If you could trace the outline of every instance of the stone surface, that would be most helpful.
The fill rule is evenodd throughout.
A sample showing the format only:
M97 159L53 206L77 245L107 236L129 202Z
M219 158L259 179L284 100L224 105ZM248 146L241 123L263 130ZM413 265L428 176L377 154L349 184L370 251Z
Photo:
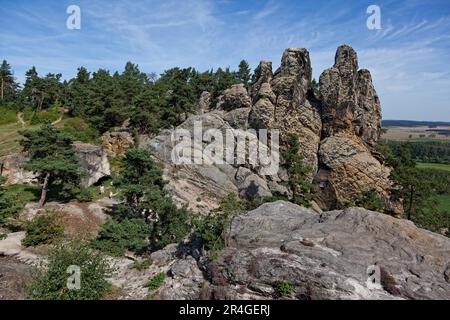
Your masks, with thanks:
M97 182L102 178L109 176L111 174L109 161L107 152L101 147L90 144L79 142L74 142L74 146L80 158L82 167L86 171L87 175L86 177L82 179L82 184L86 187L93 185Z
M107 132L103 134L101 138L102 142L102 148L110 152L112 156L116 156L123 157L125 154L126 149L130 148L134 146L134 141L133 137L129 132L125 131L116 131L112 132Z
M31 172L24 170L23 167L26 163L27 159L23 154L14 154L10 155L0 158L0 175L7 177L6 185L19 184L29 184L36 181L36 175Z
M243 84L237 84L224 91L222 95L218 98L218 102L216 108L220 110L228 111L233 110L239 108L247 108L251 107L251 100L247 90Z
M415 227L411 222L394 218L390 216L357 208L352 208L341 211L324 212L320 214L288 202L278 201L273 203L265 204L250 212L234 219L230 234L230 247L223 251L217 261L227 280L235 285L229 287L228 291L240 297L234 286L241 285L257 295L269 297L276 281L283 280L295 286L292 298L303 299L450 299L450 287L445 277L448 272L450 263L450 239L440 235ZM389 286L384 277L379 287L372 289L367 286L367 268L372 265L378 266L395 280L396 284Z

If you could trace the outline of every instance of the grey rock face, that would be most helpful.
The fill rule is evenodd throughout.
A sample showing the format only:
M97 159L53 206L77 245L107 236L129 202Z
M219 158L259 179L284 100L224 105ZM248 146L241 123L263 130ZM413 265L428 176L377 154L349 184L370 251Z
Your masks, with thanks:
M279 201L263 205L247 214L238 217L233 221L230 233L230 247L221 253L218 262L228 280L233 284L245 286L251 294L269 297L276 281L283 280L295 286L292 298L309 299L450 299L450 287L446 275L449 269L450 253L450 239L416 227L410 222L379 213L369 211L359 208L352 208L341 211L334 211L318 214L311 210L286 202ZM367 270L368 266L379 266L383 275L380 286L372 288L366 284L368 277ZM390 283L385 279L393 277L395 283ZM233 286L228 289L238 295Z
M36 180L36 175L32 172L27 171L22 168L27 163L27 159L24 155L20 154L12 154L14 155L9 155L1 158L0 161L1 175L7 177L6 185L19 184L30 184Z
M247 108L251 107L251 102L250 97L247 90L243 84L237 84L224 91L222 96L217 100L219 100L216 107L217 109L227 111L233 110L239 108Z
M100 147L93 145L80 142L74 142L74 146L80 158L82 166L87 173L87 176L82 180L82 184L87 187L93 185L102 178L110 175L110 165L107 157L108 155L106 151Z
M264 128L280 130L282 144L286 142L287 135L291 133L298 135L301 146L301 154L304 158L306 163L311 167L313 172L317 171L318 165L317 152L319 147L321 128L320 110L307 96L311 81L312 70L308 51L304 49L291 48L285 50L281 62L281 66L272 77L271 65L266 62L262 62L255 72L257 80L251 89L254 103L249 118L249 125L255 128ZM309 177L312 181L314 173Z

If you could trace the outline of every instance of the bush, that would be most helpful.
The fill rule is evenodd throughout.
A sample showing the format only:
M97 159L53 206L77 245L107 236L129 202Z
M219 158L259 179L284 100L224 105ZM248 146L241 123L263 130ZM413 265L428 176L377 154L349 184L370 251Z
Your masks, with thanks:
M151 278L145 286L151 290L156 290L164 283L166 276L164 272L160 272Z
M359 194L355 201L355 205L359 207L362 207L368 210L374 211L383 212L385 206L385 202L383 198L379 196L375 189L370 189L366 191Z
M7 238L7 234L3 233L0 233L0 240L3 240Z
M281 297L288 296L293 292L294 288L291 284L283 280L280 280L275 283L275 291L277 295Z
M143 270L148 269L153 263L152 259L149 257L145 259L140 261L135 261L131 266L132 269L136 269L140 271Z
M92 245L95 248L103 252L113 256L122 256L126 250L136 251L139 252L148 245L147 240L150 230L144 219L125 219L119 222L110 218L102 227L96 239L93 240Z
M106 279L111 276L114 270L105 256L99 252L95 252L89 248L88 244L83 241L72 242L61 244L52 248L49 253L48 262L45 267L42 265L37 269L33 276L33 280L29 288L29 298L39 300L94 300L99 299L108 291L111 286ZM71 275L67 273L69 266L79 266L81 273L80 282L80 290L71 290L67 288L68 279Z
M237 194L231 193L221 201L220 205L217 211L212 213L208 216L196 222L195 235L203 240L204 244L207 249L212 251L212 256L215 256L217 252L223 249L226 245L226 236L232 220L237 214L242 213L245 209L244 203L238 200Z
M24 228L26 232L26 236L22 241L22 245L27 246L34 246L42 244L48 244L53 242L56 240L61 238L64 232L64 227L60 218L56 213L52 212L44 212L46 213L37 216L32 220L24 223Z
M63 126L62 131L71 135L75 140L80 141L87 143L95 143L99 134L96 130L90 127L88 123L81 118L76 117L74 118L70 118L66 119Z
M81 202L88 202L92 201L93 197L92 191L91 190L86 188L82 188L76 195L76 199Z
M35 112L31 115L30 122L31 125L36 125L48 123L51 123L59 119L62 115L61 111L59 110L49 110L47 111Z

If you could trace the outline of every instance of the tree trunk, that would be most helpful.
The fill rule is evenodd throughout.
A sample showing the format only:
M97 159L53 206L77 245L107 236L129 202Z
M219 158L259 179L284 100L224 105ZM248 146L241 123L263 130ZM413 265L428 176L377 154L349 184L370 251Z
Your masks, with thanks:
M44 99L44 92L43 94L42 92L41 97L39 104L39 111L43 110L42 109L42 107Z
M5 99L4 98L4 81L2 76L1 83L1 100Z
M414 197L414 188L411 188L410 195L410 200L409 198L410 203L409 204L409 208L407 218L407 220L412 220L413 201Z
M41 208L44 206L46 199L48 189L48 185L50 176L50 173L46 173L46 175L44 179L41 195L39 203L39 208Z

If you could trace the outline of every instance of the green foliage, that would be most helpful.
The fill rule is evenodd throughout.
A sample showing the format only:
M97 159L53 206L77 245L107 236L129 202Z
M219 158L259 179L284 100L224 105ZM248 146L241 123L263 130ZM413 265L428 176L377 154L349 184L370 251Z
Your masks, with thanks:
M139 270L139 271L147 269L153 264L153 260L149 257L147 258L139 261L135 261L131 266L131 268Z
M250 88L249 87L251 83L251 70L249 65L247 61L243 60L239 63L238 70L235 75L237 81L243 83L246 88Z
M310 84L310 88L312 92L313 92L315 97L319 97L319 83L315 80L317 79L313 79Z
M14 100L16 97L19 85L15 80L12 70L10 66L5 59L0 66L0 105L10 101Z
M89 202L93 200L94 196L92 192L89 188L81 188L79 192L75 195L76 199L81 202Z
M7 234L3 233L0 233L0 240L3 240L7 238Z
M72 144L72 137L62 132L50 124L45 124L38 130L27 130L20 133L26 138L20 142L24 151L28 153L29 160L25 166L26 170L34 172L38 174L38 179L42 184L41 205L46 199L46 193L49 188L57 188L56 191L62 197L68 197L73 189L78 186L82 175L79 159Z
M283 280L280 280L275 283L275 288L274 286L275 292L276 294L281 297L289 296L294 290L294 289L293 285Z
M356 206L365 208L365 209L374 211L383 212L383 210L385 206L385 202L383 198L377 193L375 189L370 189L368 190L363 192L359 194L355 201Z
M446 141L427 141L413 142L391 141L385 142L390 148L395 156L399 156L402 149L405 145L410 149L412 159L416 161L428 163L443 163L450 164L450 142Z
M162 177L162 170L154 161L149 152L141 149L127 149L123 165L122 173L115 183L121 189L124 200L124 204L118 206L116 212L121 218L130 217L140 217L144 212L151 222L150 238L152 246L155 248L163 247L168 244L178 242L184 238L188 233L190 229L188 212L186 208L177 208L177 207L164 189L165 183Z
M303 163L303 157L299 154L300 146L299 141L297 136L293 134L289 134L287 138L287 146L282 152L282 156L284 160L284 166L287 170L289 177L286 185L293 191L293 197L292 201L298 205L309 206L311 201L313 200L313 186L309 181L307 176L312 169Z
M71 241L73 242L59 244L51 249L48 258L48 263L39 267L33 274L33 281L29 288L29 298L35 300L98 300L106 293L111 286L107 280L112 274L114 270L109 261L102 253L94 251L83 241ZM81 273L80 282L80 290L74 289L71 290L67 288L68 278L72 275L67 272L70 266L79 266Z
M113 256L122 256L125 252L125 250L137 251L138 252L145 248L148 244L147 238L149 233L149 227L143 219L125 219L119 222L110 218L102 227L97 237L92 242L92 247Z
M36 125L48 123L52 123L57 120L62 116L62 114L61 110L44 110L46 111L37 112L33 112L33 113L30 119L30 124L32 125Z
M231 225L233 218L245 210L245 204L239 200L235 193L231 193L221 201L219 208L215 211L210 213L207 217L200 219L196 222L195 235L203 240L205 248L211 251L212 255L223 249L227 244L227 234Z
M0 110L1 114L0 121L0 125L2 125L9 124L17 122L16 112L15 111L5 107L1 107Z
M86 121L79 117L75 117L73 118L69 118L64 121L64 125L61 130L63 132L70 135L77 141L81 141L87 143L93 143L97 142L98 132L94 129L90 127Z
M22 241L22 245L27 246L37 246L37 245L54 243L55 241L60 239L63 235L64 231L64 226L60 218L57 213L48 211L35 217L30 221L24 222L24 228L26 232L26 236Z
M37 193L38 195L39 190L33 186L23 185L19 184L8 186L7 187L1 184L6 180L1 177L3 182L0 181L0 226L5 225L9 219L15 219L19 213L24 207L26 203L38 200Z
M157 274L150 279L145 286L151 290L156 290L161 287L161 286L164 282L166 277L166 274L163 272L161 272Z

